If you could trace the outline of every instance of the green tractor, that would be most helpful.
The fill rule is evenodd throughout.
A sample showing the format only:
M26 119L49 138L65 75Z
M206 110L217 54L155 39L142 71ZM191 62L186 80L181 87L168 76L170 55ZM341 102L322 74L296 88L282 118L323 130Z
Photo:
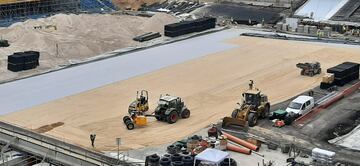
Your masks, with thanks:
M169 123L170 124L177 122L177 120L181 118L185 119L190 117L190 111L186 106L180 97L171 96L167 94L168 95L162 96L160 96L160 97L157 108L155 110L155 116L157 120L161 121L165 121Z

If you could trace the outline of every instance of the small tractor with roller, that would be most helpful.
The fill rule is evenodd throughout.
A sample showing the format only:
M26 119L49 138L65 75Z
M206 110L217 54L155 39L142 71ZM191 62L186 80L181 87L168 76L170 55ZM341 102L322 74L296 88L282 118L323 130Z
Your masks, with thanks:
M130 115L134 112L135 113L144 113L148 111L149 110L148 99L148 91L144 90L139 91L141 92L137 91L137 94L136 99L132 102L131 103L128 108L128 112Z
M259 118L267 118L269 114L270 110L270 104L268 101L268 97L260 92L258 88L254 88L254 84L252 80L250 80L249 89L241 95L243 96L242 103L236 103L240 106L237 108L235 108L231 115L231 117L224 117L222 126L226 127L230 125L234 125L246 127L248 126L252 127L256 125Z
M138 92L137 100L131 103L128 111L130 116L124 116L123 121L129 131L135 128L135 126L146 126L148 121L147 118L150 117L155 117L159 121L164 121L170 124L176 123L178 119L183 118L189 118L190 114L190 110L186 107L184 103L180 97L177 97L168 95L160 96L159 100L158 105L155 110L152 114L146 114L146 112L149 108L148 107L148 95L147 91L141 91L140 96ZM141 100L145 100L147 104L141 102Z

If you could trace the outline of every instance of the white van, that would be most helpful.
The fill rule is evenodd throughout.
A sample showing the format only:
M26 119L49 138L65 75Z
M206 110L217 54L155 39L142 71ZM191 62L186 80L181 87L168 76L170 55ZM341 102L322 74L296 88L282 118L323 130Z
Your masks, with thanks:
M306 96L302 95L303 96L299 96L292 101L286 109L286 112L291 113L297 114L299 116L303 115L311 110L314 106L314 98L310 96Z

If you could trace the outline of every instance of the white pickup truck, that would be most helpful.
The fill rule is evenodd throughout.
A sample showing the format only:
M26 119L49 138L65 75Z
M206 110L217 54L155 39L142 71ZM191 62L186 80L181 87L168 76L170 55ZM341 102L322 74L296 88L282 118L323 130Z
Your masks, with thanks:
M299 96L292 101L286 109L286 112L295 114L298 117L305 114L310 111L314 106L314 98L310 96L306 96L302 95L300 96Z

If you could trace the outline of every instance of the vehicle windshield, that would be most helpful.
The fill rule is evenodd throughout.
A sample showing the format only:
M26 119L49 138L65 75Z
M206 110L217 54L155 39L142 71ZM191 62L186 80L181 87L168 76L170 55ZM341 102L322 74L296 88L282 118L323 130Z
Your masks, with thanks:
M168 105L168 101L163 100L159 100L158 104L161 105Z
M301 103L291 102L288 107L292 109L296 109L299 110L301 108L302 104Z
M245 94L245 99L246 103L250 104L253 103L255 96L256 95L250 94Z

